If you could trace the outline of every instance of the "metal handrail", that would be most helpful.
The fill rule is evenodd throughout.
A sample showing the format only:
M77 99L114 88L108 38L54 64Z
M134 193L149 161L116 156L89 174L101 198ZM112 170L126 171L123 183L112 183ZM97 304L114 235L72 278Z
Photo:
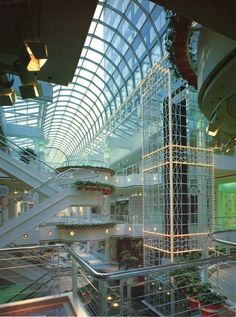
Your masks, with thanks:
M223 262L228 260L235 259L235 254L215 257L202 259L198 260L191 260L191 262L175 263L156 266L147 267L143 268L137 268L129 270L120 270L116 272L106 273L102 273L97 271L93 268L85 261L74 251L64 244L63 247L77 262L83 266L92 274L97 278L100 279L116 280L122 278L122 279L127 278L134 277L142 275L147 275L151 273L157 272L169 271L190 267L200 266L208 264L212 264L220 262ZM1 253L1 248L0 251Z
M2 134L0 132L0 144L7 148L13 149L15 151L19 154L22 152L20 151L25 151L31 158L35 159L35 156L31 154L31 153L26 150L22 148L18 145L12 141L8 139ZM59 172L43 161L38 158L37 157L37 161L41 164L47 168L47 170L51 171L51 173L58 174ZM4 138L7 141L3 141ZM11 156L10 154L6 152L7 154ZM11 146L8 145L10 144Z
M226 245L235 246L236 246L236 242L232 242L225 240L216 238L212 238L213 241L216 242L221 243Z
M21 251L35 250L52 249L62 248L71 255L74 259L78 263L85 268L93 275L98 279L103 280L111 280L126 279L132 277L136 277L142 275L149 275L150 273L163 272L193 267L208 265L211 265L217 263L221 263L227 261L235 260L236 257L235 254L206 258L196 260L192 260L188 262L176 263L154 266L141 268L137 268L128 270L121 270L114 272L106 273L102 273L97 271L92 267L79 255L71 248L64 244L57 244L52 246L46 245L48 246L33 246L23 247L5 248L1 248L0 252Z

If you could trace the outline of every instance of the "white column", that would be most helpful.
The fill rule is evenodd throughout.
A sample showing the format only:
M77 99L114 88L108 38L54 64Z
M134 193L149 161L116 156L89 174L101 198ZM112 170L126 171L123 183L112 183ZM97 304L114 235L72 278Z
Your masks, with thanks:
M116 246L117 240L115 238L111 238L110 241L110 252L111 260L117 259L116 258Z
M105 218L110 219L110 195L104 195L103 198L103 214L107 217Z
M106 239L105 240L105 261L106 263L110 263L111 257L111 246L110 239L108 238Z
M87 252L90 252L91 250L91 246L90 241L87 241Z
M87 206L86 209L86 217L88 222L91 222L91 206Z

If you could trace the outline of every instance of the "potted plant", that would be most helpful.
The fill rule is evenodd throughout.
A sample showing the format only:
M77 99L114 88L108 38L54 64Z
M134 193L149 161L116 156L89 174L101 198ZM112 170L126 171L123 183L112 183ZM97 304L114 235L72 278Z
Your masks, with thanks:
M222 295L210 290L210 291L200 294L198 297L199 300L201 305L201 315L204 317L214 316L218 316L218 313L223 309L223 305L226 299L226 297Z
M202 282L200 277L200 273L198 269L194 268L186 268L184 269L179 269L172 272L171 275L173 279L173 285L178 291L178 293L182 299L184 298L188 299L188 305L190 309L195 310L200 308L200 302L198 298L198 294L205 293L210 291L210 284Z
M194 279L190 280L188 285L186 288L187 297L189 301L189 307L192 309L196 309L200 308L200 303L199 294L206 294L210 292L210 284L206 283L200 281L200 278L196 279L192 278Z

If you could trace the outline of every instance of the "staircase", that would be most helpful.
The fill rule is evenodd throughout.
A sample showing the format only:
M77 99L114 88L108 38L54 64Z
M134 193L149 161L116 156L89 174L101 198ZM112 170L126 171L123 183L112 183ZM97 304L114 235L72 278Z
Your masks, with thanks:
M11 176L20 180L34 188L46 182L50 178L58 174L56 171L44 162L40 160L29 152L26 151L20 147L10 140L6 140L4 136L0 133L0 171L7 175ZM26 160L22 156L23 151L28 155Z
M13 201L2 207L1 212L3 222L0 228L0 247L3 247L17 239L21 235L37 226L48 219L52 217L64 209L70 206L83 205L95 206L98 204L102 204L103 195L98 192L79 191L73 187L73 183L77 180L87 179L91 178L91 174L95 177L88 169L85 174L79 169L72 169L58 175L53 179L48 181L44 184L32 190L25 195L20 197ZM20 214L16 214L15 210L15 206L18 201L28 203L28 210ZM45 194L48 190L49 187L55 192Z

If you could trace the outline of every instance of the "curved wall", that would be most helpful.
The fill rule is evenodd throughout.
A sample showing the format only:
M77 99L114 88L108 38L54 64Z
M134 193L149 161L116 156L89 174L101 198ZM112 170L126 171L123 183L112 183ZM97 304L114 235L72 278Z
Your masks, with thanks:
M203 28L200 35L198 46L198 84L199 96L198 102L201 110L209 120L214 121L215 124L220 127L222 141L226 141L236 136L236 104L236 80L236 42L222 35L208 29Z

